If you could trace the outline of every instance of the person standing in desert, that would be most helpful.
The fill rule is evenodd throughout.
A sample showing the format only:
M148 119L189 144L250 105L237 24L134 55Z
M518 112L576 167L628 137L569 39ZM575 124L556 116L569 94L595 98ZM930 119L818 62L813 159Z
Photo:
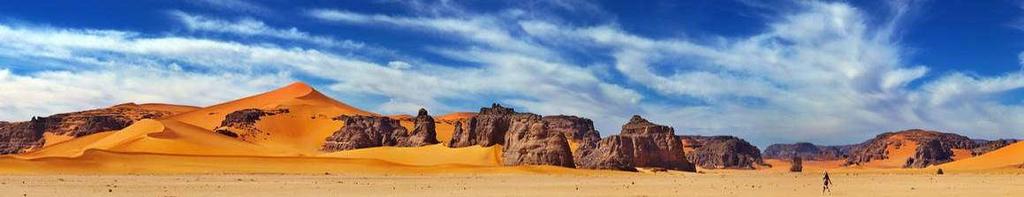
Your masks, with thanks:
M825 193L827 190L830 194L831 190L830 189L831 181L829 176L827 170L824 171L823 182L823 188L822 193Z

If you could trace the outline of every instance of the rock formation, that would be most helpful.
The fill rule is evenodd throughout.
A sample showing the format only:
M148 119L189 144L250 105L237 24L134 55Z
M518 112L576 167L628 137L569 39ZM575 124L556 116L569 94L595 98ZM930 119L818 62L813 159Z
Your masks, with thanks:
M270 109L272 110L254 109L246 109L235 111L226 115L220 126L214 129L216 133L239 139L243 141L252 142L259 138L266 139L270 134L256 128L256 124L262 117L275 115L289 113L289 109Z
M607 137L596 142L591 142L581 145L576 163L577 167L593 169L635 170L635 167L650 167L689 171L695 171L695 167L687 161L680 141L674 134L674 130L670 127L654 124L635 114L627 124L623 125L620 134Z
M417 116L412 119L414 126L413 130L409 133L408 137L404 140L400 140L398 146L412 147L419 146L429 145L434 144L438 144L439 142L436 137L436 128L434 118L430 116L426 110L421 108L418 112Z
M595 169L604 169L630 171L637 171L636 166L633 161L633 157L635 152L635 146L632 138L625 137L618 135L613 135L597 141L588 141L581 145L574 156L575 162L577 168Z
M552 165L568 167L574 167L573 154L568 143L569 140L580 141L585 137L594 137L599 136L593 128L593 123L588 119L571 116L551 116L543 117L530 113L520 113L511 108L507 108L495 103L489 108L481 108L477 115L465 120L454 122L454 134L448 145L452 147L462 147L478 145L482 146L503 145L502 152L503 165Z
M977 147L973 140L956 134L946 133L916 129L883 133L874 138L854 147L851 151L849 157L846 162L846 165L856 165L865 163L876 160L888 159L887 147L900 147L906 145L903 143L913 143L917 145L914 156L908 159L904 167L911 167L920 168L952 161L952 149L972 149Z
M339 120L344 122L344 126L327 138L320 151L331 152L364 148L387 146L414 147L433 144L437 144L435 126L433 118L429 116L425 109L421 109L413 120L415 121L413 132L408 132L406 128L402 127L399 120L380 116L366 116L358 115L350 116L344 115L334 118L334 120Z
M344 126L327 138L321 150L325 152L331 152L364 148L387 146L394 146L399 144L399 140L397 137L407 132L405 128L400 125L399 121L387 117L355 115L353 116L342 115L333 119L339 120L344 122Z
M500 144L504 142L504 137L510 126L511 120L518 116L535 116L535 114L523 113L517 113L511 108L506 108L496 103L490 108L481 108L477 116L473 117L466 121L457 123L451 142L447 145L451 147L463 147L476 145L489 146Z
M802 172L802 158L798 156L792 158L790 172Z
M713 136L709 137L703 136L680 136L680 139L691 143L685 143L692 147L693 151L686 154L688 161L703 168L710 169L752 169L757 165L765 165L762 159L760 151L757 147L752 145L745 140L732 136Z
M973 156L978 156L995 150L1017 142L1019 140L1011 139L1000 139L998 140L990 140L992 141L984 140L975 140L977 147L971 150Z
M812 160L833 160L846 159L848 156L849 145L845 146L822 146L804 142L791 144L774 144L767 147L764 151L763 158L768 159L777 159L784 160L795 157L800 157L801 159Z
M936 139L932 139L919 143L915 151L915 155L912 157L907 159L903 167L906 168L922 168L948 162L953 160L953 151L948 147L944 147L941 141Z
M553 116L545 116L541 119L548 124L548 129L552 130L555 132L561 133L570 140L576 143L581 143L587 140L600 140L600 135L594 127L593 121L592 120L575 116L559 115Z
M130 125L135 121L148 118L157 119L175 114L174 112L142 108L132 102L105 108L76 112L57 114L45 117L33 117L30 121L16 122L0 122L0 154L11 154L24 152L39 148L46 143L43 134L48 133L76 137L84 136L100 132L120 130Z
M34 149L42 146L44 142L43 139L43 130L33 125L34 121L29 122L17 122L13 123L5 122L0 122L0 154L9 154L20 153L24 151Z
M550 129L548 122L542 120L541 116L529 114L531 115L513 116L509 129L506 133L504 145L502 152L502 163L507 166L526 165L553 165L567 167L575 167L573 157L566 137L560 130Z

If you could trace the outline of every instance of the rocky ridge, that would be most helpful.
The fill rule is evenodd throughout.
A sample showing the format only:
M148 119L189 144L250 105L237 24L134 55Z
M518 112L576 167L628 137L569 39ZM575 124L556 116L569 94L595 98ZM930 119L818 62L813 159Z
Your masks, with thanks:
M321 146L321 151L328 152L332 152L365 148L386 146L413 147L433 144L437 144L434 119L428 115L426 109L421 109L415 119L415 127L412 132L401 126L399 120L381 116L343 115L333 118L333 120L344 121L344 126L325 139L325 143Z
M774 159L787 160L798 156L804 160L839 160L848 158L849 151L852 146L827 146L817 145L805 142L799 142L801 143L787 144L774 144L769 146L764 150L763 157L766 159Z
M226 115L225 118L218 127L214 129L216 133L227 136L239 139L243 141L252 142L258 138L265 138L271 134L267 133L256 128L256 123L263 117L289 113L289 109L258 109L252 108L235 111Z
M30 121L16 122L0 122L0 154L15 154L30 151L41 147L46 143L43 134L47 133L75 137L80 137L101 132L120 130L141 119L157 119L177 114L174 112L145 108L133 103L126 103L110 107L76 112L56 114L44 117L32 117Z
M757 166L762 166L766 165L763 161L759 148L740 138L732 136L685 136L678 136L691 151L686 154L688 161L696 165L706 169L753 169Z
M952 149L972 149L977 147L974 141L969 138L956 134L916 129L883 133L851 149L850 156L847 160L845 165L857 165L866 163L875 160L889 159L887 151L889 147L900 147L906 145L903 143L913 143L917 145L914 155L906 161L903 168L923 168L932 165L940 164L952 161L953 154Z

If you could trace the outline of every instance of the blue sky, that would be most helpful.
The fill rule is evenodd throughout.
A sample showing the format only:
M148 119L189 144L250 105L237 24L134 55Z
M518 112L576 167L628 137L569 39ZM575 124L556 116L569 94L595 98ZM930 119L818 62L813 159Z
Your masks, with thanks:
M107 106L125 102L161 102L205 106L272 89L296 81L306 81L330 96L362 108L383 113L411 113L423 106L435 114L473 110L497 102L540 114L569 114L590 117L603 135L615 134L632 113L675 127L677 134L737 135L759 145L805 141L827 144L854 143L885 131L921 128L955 132L978 138L1024 138L1024 78L1021 74L1024 48L1024 3L1010 0L983 1L643 1L446 1L277 1L206 0L178 1L129 1L17 2L0 4L0 112L0 120L25 120L35 116Z

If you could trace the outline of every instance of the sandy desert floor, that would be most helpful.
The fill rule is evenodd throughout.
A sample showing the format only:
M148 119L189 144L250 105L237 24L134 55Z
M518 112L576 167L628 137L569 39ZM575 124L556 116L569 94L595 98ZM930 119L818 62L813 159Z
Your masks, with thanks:
M820 190L820 178L818 174L727 172L711 172L704 174L663 173L659 174L565 175L520 174L438 175L358 175L334 174L302 175L246 174L210 175L32 175L0 176L0 196L249 196L496 196L823 196ZM838 173L833 175L835 186L830 196L1015 196L1024 193L1024 174L956 174L938 175L916 174L850 174Z

